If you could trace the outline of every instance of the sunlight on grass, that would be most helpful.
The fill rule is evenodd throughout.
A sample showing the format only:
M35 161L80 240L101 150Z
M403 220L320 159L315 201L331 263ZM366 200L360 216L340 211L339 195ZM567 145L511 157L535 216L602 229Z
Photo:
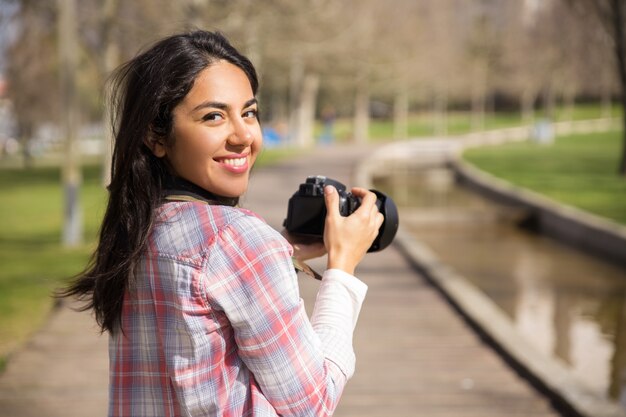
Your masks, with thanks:
M78 248L68 249L61 246L61 229L63 208L59 168L38 168L29 170L5 169L1 171L0 186L3 191L0 195L0 263L3 267L0 272L0 358L15 349L35 330L43 325L54 303L51 293L69 277L79 272L84 266L93 247L96 233L104 208L105 192L99 182L99 171L96 167L85 168L85 179L81 192L85 232L85 243Z
M599 104L579 104L571 108L555 107L554 122L596 119L607 116L604 109ZM429 111L409 115L407 129L409 138L429 137L437 134L434 115ZM472 125L472 116L470 112L464 111L450 111L445 115L447 135L458 135L472 132L477 127ZM482 129L489 130L521 126L523 122L519 112L486 112ZM369 141L376 142L393 139L394 135L393 121L389 119L371 119L369 126ZM335 140L340 143L353 141L353 120L349 118L338 118L333 129ZM612 106L609 114L616 119L621 116L621 106ZM315 125L314 136L318 141L322 132L322 123L318 120ZM534 115L537 120L545 118L543 112L539 111Z
M512 183L541 193L557 201L574 206L621 223L626 224L626 179L617 174L621 143L621 132L613 132L571 136L558 138L552 146L544 146L527 142L468 150L463 157L480 168Z

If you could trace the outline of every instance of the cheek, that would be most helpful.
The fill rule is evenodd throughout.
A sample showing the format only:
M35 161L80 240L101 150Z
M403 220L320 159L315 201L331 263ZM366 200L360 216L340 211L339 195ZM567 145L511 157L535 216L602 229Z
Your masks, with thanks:
M175 146L177 147L179 158L192 160L205 159L215 153L218 143L214 137L204 132L195 131L193 132L189 132L185 135L182 135L176 138Z

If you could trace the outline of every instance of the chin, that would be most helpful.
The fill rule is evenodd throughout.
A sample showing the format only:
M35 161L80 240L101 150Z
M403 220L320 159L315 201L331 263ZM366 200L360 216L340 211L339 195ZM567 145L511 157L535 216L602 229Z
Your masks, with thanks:
M235 190L231 189L227 190L223 190L223 192L221 192L215 193L223 197L232 198L236 198L240 197L246 192L246 188L242 189L237 189Z

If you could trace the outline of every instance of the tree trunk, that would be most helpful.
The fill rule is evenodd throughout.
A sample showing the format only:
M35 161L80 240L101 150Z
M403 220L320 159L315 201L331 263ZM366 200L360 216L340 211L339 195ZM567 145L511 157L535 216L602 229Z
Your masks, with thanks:
M299 124L300 120L299 113L301 91L304 75L304 66L302 58L298 53L292 56L290 67L289 100L289 113L288 140L291 144L296 145L300 137L299 132L300 128Z
M552 87L548 87L548 88L545 92L545 117L551 120L555 119L555 95Z
M298 137L297 142L300 147L308 147L313 146L315 113L320 78L317 74L305 74L298 110Z
M477 91L475 91L472 98L472 109L471 126L471 130L475 132L484 130L485 108L485 98L483 94Z
M79 163L79 152L77 140L78 111L76 90L77 44L76 11L75 0L58 0L59 15L58 20L60 71L61 95L61 107L64 111L64 129L66 138L65 155L63 168L63 184L65 199L63 242L65 246L78 246L82 241L82 222L79 204L79 191L81 180L81 175Z
M441 136L439 137L447 136L447 119L448 97L447 91L441 91L436 93L434 100L435 100L434 105L435 118L434 125L434 132L435 136Z
M522 94L521 99L521 106L522 118L523 124L530 125L534 122L534 107L535 95L527 89L525 89Z
M618 75L620 81L621 91L622 117L622 148L618 170L618 174L626 177L626 35L625 31L626 21L626 13L624 0L608 0L606 3L597 1L595 2L578 2L584 6L587 6L586 11L591 5L591 9L601 21L613 43ZM608 3L608 9L604 8Z
M109 102L110 94L110 89L106 86L107 90L105 94L107 98L103 111L102 120L103 143L102 150L103 151L102 158L102 184L105 188L110 184L111 180L112 159L114 146L113 127L111 124L111 103Z
M33 129L32 125L28 123L19 123L19 143L21 144L22 152L22 156L23 168L26 169L32 168L34 164L33 157L31 152L30 141L32 137L33 133Z
M104 43L105 50L100 65L101 65L100 72L104 80L114 69L118 65L120 60L119 56L120 54L118 45L113 39L113 29L119 0L106 0L103 6L102 36ZM114 142L113 133L111 123L110 104L108 101L110 91L106 92L107 101L105 104L102 121L103 127L103 155L102 178L102 183L105 187L109 185L111 180L111 167Z
M572 122L575 103L575 97L576 95L574 91L569 89L563 94L564 108L564 112L562 120L566 122Z
M609 77L606 73L603 73L603 79L601 93L602 118L612 118L612 91L610 82Z
M613 23L615 39L615 50L621 87L622 119L622 149L618 172L621 176L626 176L626 35L624 32L624 14L626 13L623 9L624 5L622 0L612 0L611 4L613 11Z
M367 79L363 76L362 76L357 84L355 98L354 132L354 138L356 143L361 144L367 143L369 135L368 133L369 129L369 91Z
M475 132L484 130L485 120L487 86L487 77L488 65L484 60L480 60L475 62L473 70L473 79L471 97L471 130Z
M393 140L402 139L406 139L408 136L408 109L409 101L408 94L405 88L404 88L396 92L393 109L393 118L394 122L393 135Z
M626 99L622 99L622 107L624 108L622 116L622 148L620 164L618 173L621 175L626 177ZM622 95L626 94L626 91L623 91Z

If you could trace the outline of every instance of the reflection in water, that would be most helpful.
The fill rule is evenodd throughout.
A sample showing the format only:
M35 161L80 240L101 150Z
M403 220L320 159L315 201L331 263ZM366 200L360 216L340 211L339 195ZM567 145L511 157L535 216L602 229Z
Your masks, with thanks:
M555 343L555 336L551 330L554 311L554 296L547 286L546 278L550 275L550 263L546 261L545 256L533 260L533 255L526 248L522 247L512 254L513 258L511 263L513 281L516 285L517 294L515 310L513 316L518 329L524 334L529 336L531 343L544 352L551 352ZM568 356L562 359L569 360Z
M538 349L547 355L555 355L571 367L572 371L596 391L608 395L626 405L626 307L624 300L626 285L626 271L545 237L530 232L517 226L524 213L489 202L455 185L452 174L444 168L420 170L403 167L402 171L375 180L375 188L392 195L399 208L404 228L430 247L440 259L469 279L500 306L513 320L516 327Z
M618 347L623 347L620 349L615 349L611 364L611 376L610 395L614 398L618 398L621 404L626 405L626 348L624 348L626 345L626 304L622 303L618 308L616 324L615 343Z

